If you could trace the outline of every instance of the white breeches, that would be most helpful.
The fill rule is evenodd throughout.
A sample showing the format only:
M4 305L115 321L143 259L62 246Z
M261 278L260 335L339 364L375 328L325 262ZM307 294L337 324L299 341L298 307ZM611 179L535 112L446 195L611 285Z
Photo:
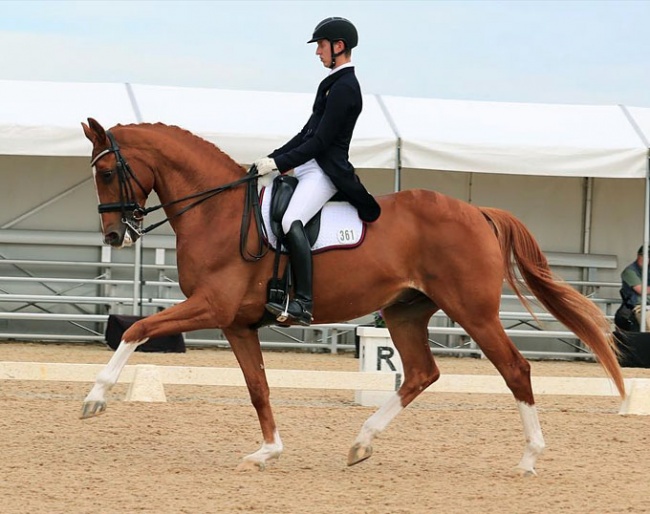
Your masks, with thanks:
M288 233L292 223L297 220L301 220L304 226L333 196L338 191L329 178L313 158L304 164L295 168L294 173L295 177L298 178L298 184L282 219L282 227L284 232Z

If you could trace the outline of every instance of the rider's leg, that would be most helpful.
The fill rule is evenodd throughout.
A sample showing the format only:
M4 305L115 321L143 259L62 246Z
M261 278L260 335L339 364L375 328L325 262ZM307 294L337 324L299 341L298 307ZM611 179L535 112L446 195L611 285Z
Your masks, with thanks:
M295 174L299 181L282 221L293 271L295 298L290 301L287 310L290 320L303 325L310 325L312 318L312 260L311 249L304 228L307 223L336 192L336 188L315 161L313 160L296 168ZM284 314L285 306L269 302L266 309L277 316Z
M304 326L308 326L312 320L312 258L310 245L302 223L299 219L292 223L290 230L286 234L286 242L289 252L294 282L294 296L285 309L289 320L294 321ZM285 306L275 303L270 303L265 307L273 314L280 317L280 321L284 321Z
M299 180L295 191L291 198L282 220L282 227L285 234L289 233L292 223L297 220L300 220L304 226L320 211L327 201L333 197L337 190L329 178L320 167L314 159L294 169L294 175Z

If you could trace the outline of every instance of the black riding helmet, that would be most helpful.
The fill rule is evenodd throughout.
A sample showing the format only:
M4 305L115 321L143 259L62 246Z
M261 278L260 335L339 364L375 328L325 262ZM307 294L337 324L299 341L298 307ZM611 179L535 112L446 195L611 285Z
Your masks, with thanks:
M330 68L334 68L334 59L345 52L357 46L358 42L358 34L354 25L347 19L340 17L330 17L321 21L315 28L312 37L307 43L312 43L322 39L329 40L332 50L332 61ZM343 41L345 45L345 49L341 52L335 54L333 48L333 43L337 41Z

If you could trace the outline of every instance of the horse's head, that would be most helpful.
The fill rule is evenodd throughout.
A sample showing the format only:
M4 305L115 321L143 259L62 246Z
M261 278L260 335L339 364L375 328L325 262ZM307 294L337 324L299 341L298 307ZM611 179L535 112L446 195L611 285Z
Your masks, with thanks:
M93 170L94 180L99 202L98 209L101 219L104 242L114 247L130 246L141 235L140 228L146 199L153 187L153 175L140 157L136 148L123 149L118 143L110 130L106 131L96 120L88 117L88 125L82 123L84 133L93 145L91 164ZM123 154L127 154L134 164L134 169L129 164Z

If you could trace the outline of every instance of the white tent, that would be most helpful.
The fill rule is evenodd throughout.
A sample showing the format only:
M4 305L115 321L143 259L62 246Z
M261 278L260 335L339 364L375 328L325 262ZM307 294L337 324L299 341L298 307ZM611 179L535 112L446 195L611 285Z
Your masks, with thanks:
M514 210L541 238L549 250L617 253L623 260L640 242L641 201L645 202L646 243L649 197L648 192L642 200L639 184L648 176L648 140L650 136L650 109L634 107L481 102L367 95L351 147L351 161L363 174L364 182L382 192L393 189L392 173L396 190L401 188L400 176L409 177L408 186L437 189L467 200ZM78 217L58 216L70 207L51 201L53 194L66 199L73 191L78 209L92 209L92 196L82 189L89 175L87 165L91 149L79 124L92 116L106 127L143 121L179 125L213 142L244 165L278 147L299 130L308 117L313 100L313 94L242 91L119 84L0 81L0 169L6 183L21 181L16 187L33 195L26 201L5 188L2 208L6 227L75 226L88 230ZM30 212L43 212L42 218L29 223L22 222ZM593 246L580 232L596 236ZM589 225L592 211L595 217L594 232ZM31 187L35 180L42 181L38 190ZM614 201L618 208L618 219L610 204ZM627 223L625 231L613 229ZM591 181L584 189L582 179ZM56 207L55 215L45 216ZM557 233L561 223L564 235ZM626 222L632 217L636 226ZM29 188L22 185L32 179ZM40 208L48 202L49 210ZM527 196L532 189L536 197Z
M116 84L30 82L0 81L0 97L8 100L0 111L0 155L63 156L89 156L92 148L81 130L80 123L91 116L107 128L119 123L124 124L139 122L161 122L182 127L216 144L237 161L246 164L280 146L298 132L310 114L313 96L309 94L242 91ZM357 127L351 158L359 168L395 168L395 137L375 97L367 94L364 98L364 110Z
M80 125L88 116L92 116L109 126L119 123L132 123L136 121L132 106L123 84L99 84L42 82L0 81L0 155L51 156L69 157L74 156L90 156L91 146L84 136Z
M381 97L401 137L402 168L545 176L644 178L647 172L647 147L638 136L622 108L617 106L565 105L483 102L393 97Z
M282 145L299 131L307 120L312 108L313 98L311 94L240 91L134 85L131 89L142 120L147 121L159 121L183 127L213 142L240 163L249 163ZM394 135L374 96L366 95L364 99L364 110L357 127L351 158L359 168L394 168Z
M650 109L616 106L565 105L483 102L364 95L364 108L357 127L351 150L351 159L358 168L391 169L402 168L545 176L644 178L648 170L648 146L636 129L635 124L650 138ZM246 164L277 147L297 132L308 117L313 99L312 94L261 92L119 84L0 81L0 155L88 156L91 148L80 129L80 122L91 116L107 127L119 123L162 122L183 127L213 142L239 162Z

